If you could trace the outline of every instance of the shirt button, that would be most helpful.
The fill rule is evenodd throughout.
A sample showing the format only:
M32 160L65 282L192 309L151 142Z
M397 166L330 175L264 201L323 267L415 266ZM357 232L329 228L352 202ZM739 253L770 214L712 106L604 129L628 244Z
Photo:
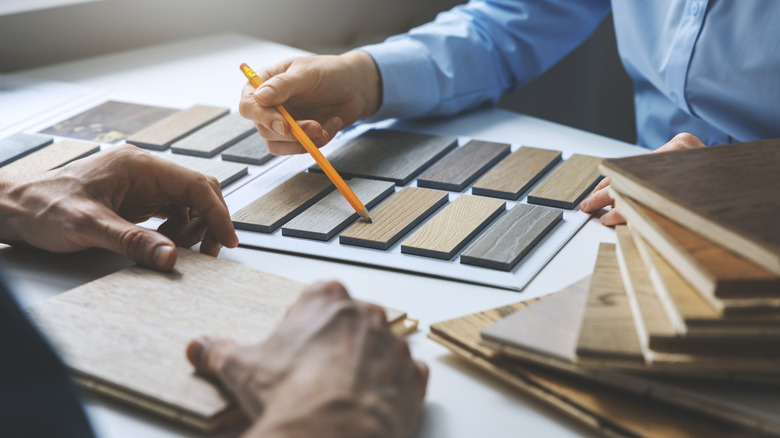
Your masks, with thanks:
M700 4L697 2L692 2L690 5L689 10L691 15L696 16L700 10Z

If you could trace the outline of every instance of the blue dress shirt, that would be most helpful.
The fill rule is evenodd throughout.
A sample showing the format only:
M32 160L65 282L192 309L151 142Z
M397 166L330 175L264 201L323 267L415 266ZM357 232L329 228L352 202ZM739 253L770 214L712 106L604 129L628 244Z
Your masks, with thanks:
M503 94L518 88L540 75L588 38L605 16L612 10L620 58L634 85L638 143L648 148L658 148L679 132L690 132L708 145L780 137L780 1L774 0L651 0L501 0L473 0L437 16L436 20L379 44L363 47L377 63L383 80L383 103L375 118L410 117L451 114L486 103L496 103Z

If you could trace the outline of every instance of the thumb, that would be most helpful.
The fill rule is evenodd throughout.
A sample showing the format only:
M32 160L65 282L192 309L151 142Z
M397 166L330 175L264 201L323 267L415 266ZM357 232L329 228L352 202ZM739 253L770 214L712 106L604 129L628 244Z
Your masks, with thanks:
M310 84L311 80L301 73L293 71L287 71L276 75L264 82L264 84L257 89L254 94L256 102L261 106L267 107L280 105L286 102L290 97L302 93L304 89L310 88Z
M172 269L176 261L176 248L174 243L167 237L157 232L131 223L112 212L101 221L104 232L97 236L100 241L96 242L97 246L110 250L134 260L138 263L156 270L167 271Z

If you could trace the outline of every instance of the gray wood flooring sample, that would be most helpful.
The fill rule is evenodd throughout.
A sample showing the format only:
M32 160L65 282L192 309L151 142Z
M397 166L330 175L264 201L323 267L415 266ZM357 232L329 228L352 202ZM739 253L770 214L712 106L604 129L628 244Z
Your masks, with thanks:
M261 165L271 160L274 156L269 150L265 142L258 132L248 136L227 149L221 155L223 160L248 164Z
M552 150L523 146L503 160L475 183L472 188L472 194L496 197L504 199L516 200L531 187L548 171L561 160L561 152Z
M33 134L19 133L1 140L0 141L0 167L1 167L40 149L45 146L52 143L53 139L49 137Z
M328 241L341 231L349 224L355 221L359 216L339 191L333 191L286 224L282 229L282 235ZM360 179L355 179L346 181L350 188L363 203L367 209L371 209L388 196L394 192L395 186L393 182Z
M342 177L356 177L392 181L399 185L406 185L423 170L457 146L457 138L391 130L376 129L367 132L342 147L334 153L327 157L329 161ZM318 165L310 167L311 171L322 172Z
M574 209L579 203L597 184L602 178L598 166L603 159L598 157L574 154L559 166L529 193L527 202L561 208Z
M225 162L203 158L169 154L162 154L161 157L198 172L215 177L219 182L221 187L223 188L248 173L247 166L236 163Z
M510 144L505 144L473 140L445 157L420 175L417 181L417 186L459 192L463 190L478 177L505 157L510 154Z
M211 123L178 141L172 144L171 149L173 153L205 157L211 157L231 146L256 131L254 123L242 117L238 114L229 114Z
M303 172L296 175L270 191L234 214L232 218L235 228L239 229L269 233L273 232L283 224L321 199L335 188L328 178L323 174Z
M548 208L523 204L517 204L491 226L462 253L460 259L462 263L506 271L511 271L519 262L562 219L562 212Z
M219 118L228 114L229 110L224 108L200 105L195 105L185 110L179 111L129 136L126 142L140 147L157 150L167 150L171 144Z
M65 165L76 160L98 152L100 148L99 144L73 140L63 140L44 147L9 164L0 168L0 175L5 176L21 176L45 172Z

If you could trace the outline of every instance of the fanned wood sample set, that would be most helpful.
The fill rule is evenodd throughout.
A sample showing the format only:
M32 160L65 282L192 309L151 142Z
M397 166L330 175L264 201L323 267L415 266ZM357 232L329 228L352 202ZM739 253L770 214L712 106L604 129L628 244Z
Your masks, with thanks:
M231 424L242 417L237 406L218 386L194 373L185 356L185 348L190 339L204 335L234 339L240 344L258 343L268 336L304 287L302 283L273 275L231 262L181 249L174 272L162 273L135 266L104 277L47 300L31 308L31 315L42 327L66 362L76 380L90 389L199 429L210 430ZM388 321L394 331L403 335L415 329L416 323L399 310L387 309Z

